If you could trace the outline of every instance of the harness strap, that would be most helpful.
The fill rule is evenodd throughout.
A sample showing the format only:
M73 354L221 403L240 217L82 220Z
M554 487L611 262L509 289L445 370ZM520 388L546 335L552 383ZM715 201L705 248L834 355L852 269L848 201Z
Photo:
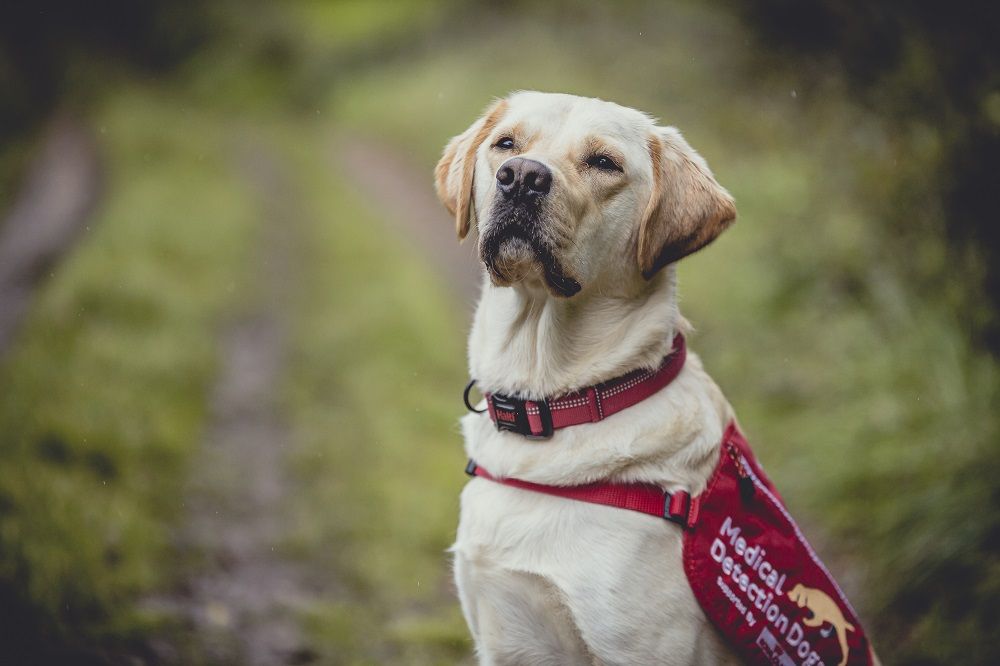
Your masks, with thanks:
M664 359L660 366L653 370L636 370L617 378L558 397L535 400L526 400L497 393L484 393L489 414L499 430L515 432L531 439L542 439L550 437L555 429L586 423L596 422L645 400L669 384L680 372L687 356L684 336L678 333L673 340L673 350ZM474 383L474 379L466 388L466 404L468 405L468 392Z
M479 477L508 486L578 501L581 501L634 511L662 518L685 527L693 526L692 499L686 491L681 490L670 493L652 484L635 483L596 482L591 484L572 486L553 486L529 482L517 479L496 477L470 459L465 471L471 476Z

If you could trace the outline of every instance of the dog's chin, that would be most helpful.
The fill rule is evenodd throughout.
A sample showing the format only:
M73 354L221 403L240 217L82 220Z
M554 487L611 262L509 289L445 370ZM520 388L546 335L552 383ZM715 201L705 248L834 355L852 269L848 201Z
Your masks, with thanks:
M536 283L542 286L555 296L568 298L580 291L581 285L574 279L565 274L560 263L550 254L535 247L533 243L518 236L512 236L501 241L494 252L483 258L492 283L496 286L511 286L516 283L529 284Z
M511 237L501 242L495 253L490 257L486 258L486 264L492 283L497 286L511 286L512 284L542 278L542 266L539 258L526 239Z

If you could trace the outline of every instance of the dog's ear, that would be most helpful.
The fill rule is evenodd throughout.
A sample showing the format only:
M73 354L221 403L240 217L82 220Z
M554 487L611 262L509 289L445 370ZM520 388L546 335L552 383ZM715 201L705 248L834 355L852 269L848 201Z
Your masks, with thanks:
M703 158L687 143L676 128L669 127L660 129L648 139L648 144L653 170L653 191L639 228L638 243L638 258L640 270L646 279L650 279L659 269L700 249L712 241L735 220L736 212L733 198L715 179Z
M435 183L438 197L450 213L455 216L456 228L459 240L464 239L469 231L471 222L473 181L477 150L499 121L507 107L506 100L498 100L470 127L463 133L451 139L435 169Z

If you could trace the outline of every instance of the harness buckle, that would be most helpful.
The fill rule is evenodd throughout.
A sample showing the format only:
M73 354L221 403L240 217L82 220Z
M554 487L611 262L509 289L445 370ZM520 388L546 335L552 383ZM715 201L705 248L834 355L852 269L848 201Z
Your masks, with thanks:
M666 492L665 495L663 518L669 521L676 523L687 529L691 506L691 496L685 491L679 490L672 493Z
M498 431L509 431L517 433L529 439L547 439L551 437L554 430L550 411L546 400L534 401L528 401L492 393L490 399L495 417L495 424ZM540 428L536 431L532 430L531 417L528 412L527 402L532 402L532 407L537 409L537 416Z

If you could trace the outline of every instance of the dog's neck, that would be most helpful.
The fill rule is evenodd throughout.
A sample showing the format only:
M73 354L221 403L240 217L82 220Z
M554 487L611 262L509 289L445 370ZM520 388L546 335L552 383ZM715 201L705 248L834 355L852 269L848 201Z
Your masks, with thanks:
M527 286L497 287L485 281L469 340L470 371L480 390L528 398L551 397L614 378L635 369L656 367L670 350L674 334L686 325L677 308L675 269L669 265L642 287L640 293L619 297L584 291L570 298L555 297L543 290Z

